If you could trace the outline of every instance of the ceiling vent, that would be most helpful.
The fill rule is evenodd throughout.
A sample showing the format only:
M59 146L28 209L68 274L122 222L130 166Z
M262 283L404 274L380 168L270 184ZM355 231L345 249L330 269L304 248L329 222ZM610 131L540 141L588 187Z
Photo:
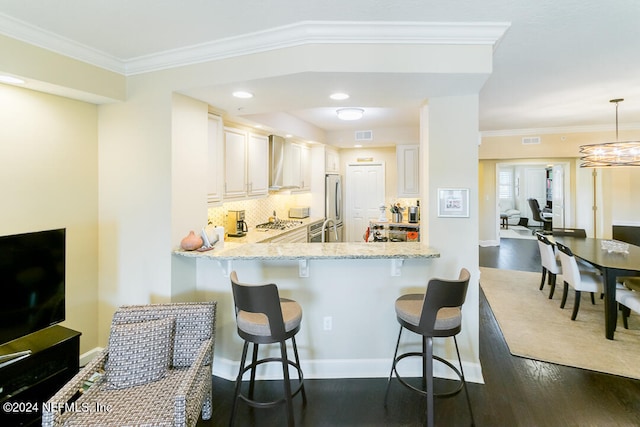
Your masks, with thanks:
M540 144L541 140L539 136L534 136L536 137L523 137L522 139L522 143L523 145L527 145Z
M355 134L355 140L358 141L372 141L373 139L373 134L372 130L367 130L365 131L356 131Z

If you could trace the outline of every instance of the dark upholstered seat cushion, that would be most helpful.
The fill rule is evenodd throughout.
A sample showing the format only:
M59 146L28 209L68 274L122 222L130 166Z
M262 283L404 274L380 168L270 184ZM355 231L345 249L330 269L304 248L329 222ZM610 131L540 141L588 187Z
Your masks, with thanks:
M141 385L160 380L165 376L170 365L173 345L173 338L175 321L172 317L163 319L125 324L118 324L112 325L109 341L109 355L106 365L106 375L108 387L112 389L119 389Z
M404 321L415 326L419 326L425 294L408 294L400 297L396 300L395 309L397 316ZM453 308L444 308L440 309L437 315L436 323L434 329L437 330L447 330L455 328L461 325L461 311L459 307Z
M244 311L240 311L237 316L237 324L239 329L249 334L259 336L270 336L271 332L266 315L259 313L251 313ZM300 325L302 318L302 308L297 302L289 299L281 298L280 302L286 333L296 328Z

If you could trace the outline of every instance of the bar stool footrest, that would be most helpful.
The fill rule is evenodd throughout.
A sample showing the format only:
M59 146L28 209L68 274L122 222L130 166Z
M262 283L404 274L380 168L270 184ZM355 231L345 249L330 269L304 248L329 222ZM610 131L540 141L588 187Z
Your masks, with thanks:
M406 387L424 396L427 396L427 391L416 387L410 384L399 375L397 369L397 364L403 359L409 357L418 357L422 358L423 354L420 352L408 352L400 355L394 360L392 369L400 383ZM454 390L437 393L433 393L433 397L449 397L458 394L462 389L464 385L464 379L459 369L450 362L438 356L433 355L433 360L440 362L449 367L459 377L459 384Z
M240 392L237 397L243 400L247 404L252 407L259 408L269 408L277 406L286 402L288 398L284 397L273 401L263 402L254 400L244 395ZM295 362L291 360L287 360L287 363L295 368L298 373L298 378L299 384L293 391L292 389L291 398L295 397L303 389L303 373L301 367ZM250 364L244 367L242 371L242 375L251 370L256 368L259 365L272 362L277 362L282 363L283 359L281 358L274 357L272 358L266 358L257 360L255 364ZM295 381L295 379L290 379L290 381Z

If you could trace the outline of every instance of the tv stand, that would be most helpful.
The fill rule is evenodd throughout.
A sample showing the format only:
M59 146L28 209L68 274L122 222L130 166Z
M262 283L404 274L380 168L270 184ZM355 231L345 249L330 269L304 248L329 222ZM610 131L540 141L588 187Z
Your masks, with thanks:
M14 353L6 354L0 354L0 368L1 368L7 365L15 362L32 354L32 350L26 350L24 351L19 351Z
M79 338L81 333L61 326L55 325L4 344L0 346L0 425L8 425L23 426L40 424L42 405L79 371Z

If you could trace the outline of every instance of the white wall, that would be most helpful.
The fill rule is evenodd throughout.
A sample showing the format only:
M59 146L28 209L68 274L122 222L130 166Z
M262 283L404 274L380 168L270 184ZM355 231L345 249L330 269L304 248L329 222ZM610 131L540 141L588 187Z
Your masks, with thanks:
M98 298L98 147L97 108L91 104L11 86L0 84L0 181L0 235L12 234L66 227L67 268L66 273L66 321L63 325L81 332L81 352L86 352L98 344L98 327L97 322Z
M118 306L125 304L145 303L168 300L171 296L171 281L172 215L171 198L172 148L171 144L172 102L171 93L165 90L152 90L140 91L131 81L131 93L128 102L99 106L99 115L100 276L99 319L101 344L106 346L112 314Z
M463 310L463 328L459 341L463 359L470 363L478 360L479 332L478 328L479 302L478 208L478 95L434 98L423 109L421 117L422 136L421 141L421 155L423 159L423 170L428 171L422 176L421 187L421 200L426 200L421 213L421 241L425 244L440 250L441 256L428 277L456 278L460 269L465 268L469 270L471 277L467 298ZM469 218L456 218L438 217L437 204L439 188L465 188L469 190Z

